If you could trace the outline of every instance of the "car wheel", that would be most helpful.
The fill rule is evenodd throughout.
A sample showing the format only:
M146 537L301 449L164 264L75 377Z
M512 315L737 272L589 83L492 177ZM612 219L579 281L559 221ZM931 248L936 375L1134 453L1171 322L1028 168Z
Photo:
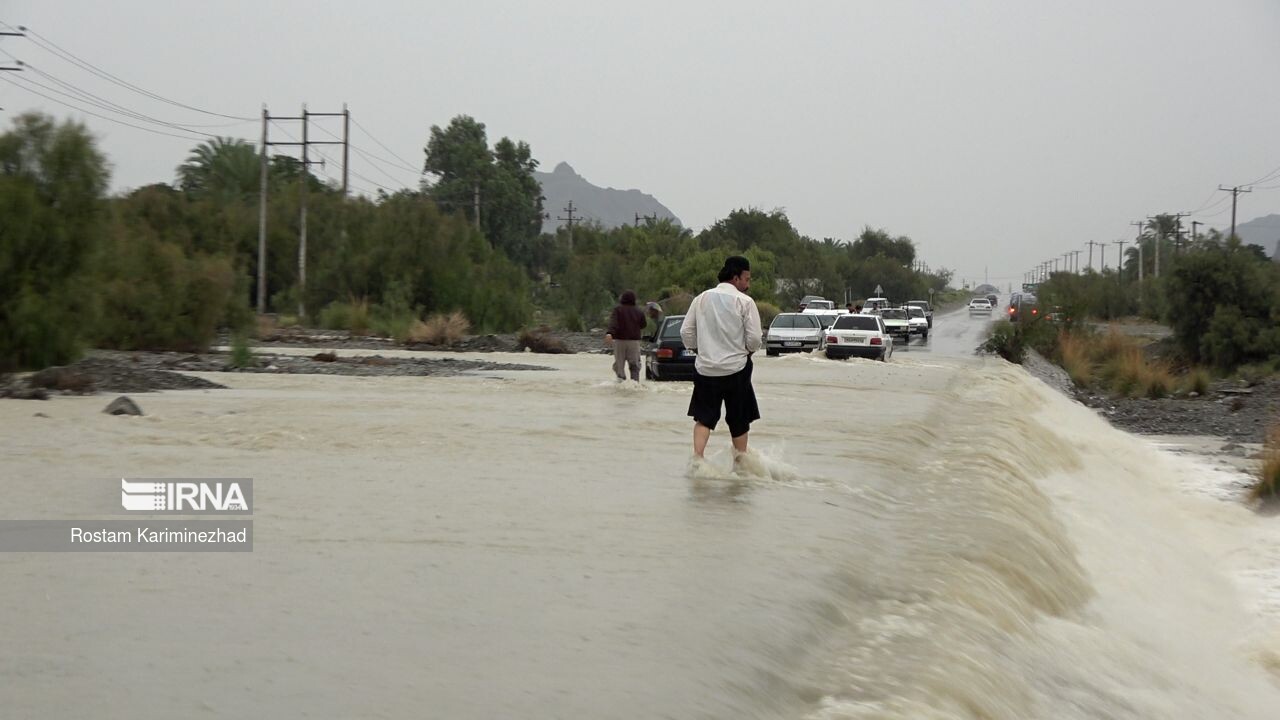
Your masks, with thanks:
M770 349L766 349L766 355L769 357L775 357L779 355L779 351L774 350Z
M886 362L887 360L887 351L882 351L878 358L877 359L881 362Z
M928 340L928 333L926 332L922 334L922 342L927 342Z

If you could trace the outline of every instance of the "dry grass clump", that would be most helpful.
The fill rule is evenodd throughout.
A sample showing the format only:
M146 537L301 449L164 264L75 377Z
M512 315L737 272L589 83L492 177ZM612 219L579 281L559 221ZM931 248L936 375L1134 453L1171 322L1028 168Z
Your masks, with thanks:
M759 301L756 303L761 322L762 328L767 329L778 314L782 312L778 306L768 302ZM687 307L684 309L687 311Z
M418 320L413 323L408 332L408 340L412 342L444 346L452 346L462 341L471 330L470 322L462 312L455 311L447 315L437 313L429 317L426 322Z
M1208 371L1203 368L1194 368L1187 373L1182 379L1182 389L1184 393L1189 393L1194 392L1202 396L1208 393L1211 382L1211 377Z
M545 325L535 330L524 329L519 332L517 339L518 345L523 348L527 348L536 353L559 354L567 353L568 349L560 339L551 334L550 328Z
M1275 423L1269 429L1264 443L1263 462L1259 474L1259 480L1251 489L1250 494L1255 500L1275 501L1280 492L1280 423Z
M679 293L666 299L661 302L664 312L668 315L677 315L686 313L694 297L691 293Z
M319 318L320 324L324 329L347 330L353 335L367 335L370 328L370 306L367 298L356 298L352 297L347 302L337 301L332 303L321 310Z
M1086 387L1090 385L1094 378L1094 367L1088 338L1064 331L1059 334L1058 347L1062 365L1071 379L1077 386Z
M41 370L30 376L28 383L32 387L82 394L92 393L95 389L95 383L90 375L67 367L54 367Z
M1102 359L1117 357L1135 345L1133 340L1128 336L1118 331L1114 326L1110 326L1108 332L1101 336L1095 351L1095 357Z
M1104 366L1104 374L1109 378L1112 391L1117 395L1132 397L1162 398L1168 395L1175 385L1172 373L1165 363L1157 361L1149 361L1137 345L1131 345L1109 360Z
M279 326L277 317L272 315L257 315L254 331L254 338L262 340L274 338L278 335Z

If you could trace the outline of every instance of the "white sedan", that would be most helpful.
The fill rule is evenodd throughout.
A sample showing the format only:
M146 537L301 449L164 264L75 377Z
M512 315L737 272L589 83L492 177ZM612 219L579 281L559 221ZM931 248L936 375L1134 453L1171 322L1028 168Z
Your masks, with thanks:
M992 305L988 299L984 298L975 298L970 301L968 307L969 315L980 314L992 315L993 310Z
M894 342L881 317L873 314L849 314L837 318L832 326L827 331L824 348L826 356L833 359L844 359L850 357L860 357L885 361L892 355Z
M920 336L922 340L927 341L929 332L929 322L927 317L923 308L915 306L903 306L908 313L908 317L910 333Z

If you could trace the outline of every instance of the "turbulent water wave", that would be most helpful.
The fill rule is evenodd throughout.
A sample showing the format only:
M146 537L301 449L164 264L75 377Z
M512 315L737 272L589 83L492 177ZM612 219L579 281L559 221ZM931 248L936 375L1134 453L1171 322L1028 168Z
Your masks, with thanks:
M1271 719L1280 697L1267 672L1280 673L1280 635L1265 621L1278 546L1253 515L1216 498L1186 492L1202 469L1125 435L1009 364L965 355L885 363L833 362L798 356L760 362L755 379L764 418L752 427L750 452L735 459L723 426L713 435L706 461L689 462L688 383L614 383L601 355L549 358L561 372L489 379L230 377L231 391L148 397L148 417L126 422L103 415L95 398L60 398L45 425L4 404L13 453L5 455L4 475L31 480L6 487L8 509L89 504L62 480L92 471L130 476L254 476L259 534L253 554L163 564L127 556L7 557L0 602L22 610L4 631L24 657L0 663L4 707L14 717L81 717L109 707L120 717L186 717L194 706L228 716L437 717L743 718L1168 719ZM111 655L166 658L145 671L168 691L137 700L135 666L107 661ZM136 612L140 592L171 599Z

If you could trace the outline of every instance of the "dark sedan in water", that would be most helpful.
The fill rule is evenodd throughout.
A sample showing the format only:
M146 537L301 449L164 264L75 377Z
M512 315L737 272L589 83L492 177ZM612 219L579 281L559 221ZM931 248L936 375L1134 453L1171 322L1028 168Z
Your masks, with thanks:
M684 314L664 318L656 336L646 338L649 342L643 350L646 378L654 380L692 380L695 373L694 369L695 353L686 349L680 335L680 331L684 320Z

